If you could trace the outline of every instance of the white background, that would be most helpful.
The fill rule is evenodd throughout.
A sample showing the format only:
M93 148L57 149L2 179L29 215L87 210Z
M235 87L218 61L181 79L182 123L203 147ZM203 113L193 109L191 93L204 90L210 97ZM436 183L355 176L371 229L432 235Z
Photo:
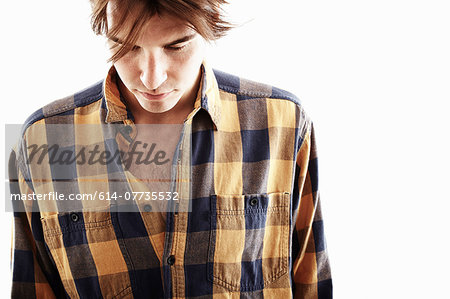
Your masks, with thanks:
M245 0L234 3L228 8L233 20L241 25L211 49L210 62L216 68L292 91L301 99L315 123L318 142L322 203L336 298L449 298L448 289L450 265L449 217L450 121L449 114L450 86L450 3L443 0L365 0L279 1ZM69 95L103 78L107 68L104 41L90 32L89 18L90 8L87 0L51 0L28 1L3 1L0 8L1 52L1 134L4 141L4 123L23 123L27 116L50 101ZM0 213L0 250L1 297L8 296L9 290L3 274L9 275L11 213Z

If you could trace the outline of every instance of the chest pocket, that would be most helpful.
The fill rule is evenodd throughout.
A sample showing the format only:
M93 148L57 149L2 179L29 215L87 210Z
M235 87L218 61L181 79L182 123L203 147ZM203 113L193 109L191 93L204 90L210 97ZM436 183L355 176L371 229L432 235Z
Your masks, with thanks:
M44 238L55 262L66 291L71 298L131 298L132 293L126 260L127 256L123 254L121 249L122 245L118 243L112 223L111 214L106 212L81 212L77 213L66 213L41 217L43 228Z
M230 196L212 195L211 200L211 232L209 248L209 256L208 277L214 284L219 285L230 291L256 291L264 288L277 280L288 272L289 242L289 213L290 197L289 193L272 193L270 194L256 194L252 195Z

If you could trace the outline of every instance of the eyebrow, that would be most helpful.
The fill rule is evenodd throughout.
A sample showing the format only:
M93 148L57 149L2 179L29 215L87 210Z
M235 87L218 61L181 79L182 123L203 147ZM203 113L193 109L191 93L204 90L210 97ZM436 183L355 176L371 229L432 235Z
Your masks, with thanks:
M166 44L162 47L169 47L178 44L186 42L195 38L196 34L194 33L182 37ZM121 44L123 45L124 43L122 40L114 36L109 36L108 39L116 43Z

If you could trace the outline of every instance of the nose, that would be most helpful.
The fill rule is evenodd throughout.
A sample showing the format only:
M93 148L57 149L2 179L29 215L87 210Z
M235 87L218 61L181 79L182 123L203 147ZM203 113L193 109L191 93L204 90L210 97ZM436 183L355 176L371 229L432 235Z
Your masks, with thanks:
M149 53L145 57L142 63L140 79L144 86L149 90L155 90L163 84L167 79L167 68L166 63L161 55Z

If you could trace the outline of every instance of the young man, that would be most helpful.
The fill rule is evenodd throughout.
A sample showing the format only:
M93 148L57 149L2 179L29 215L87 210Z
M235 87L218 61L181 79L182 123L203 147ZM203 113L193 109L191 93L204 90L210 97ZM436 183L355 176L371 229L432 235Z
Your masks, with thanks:
M332 298L332 287L322 223L317 185L317 161L312 124L294 95L279 89L212 70L204 60L205 42L221 37L231 27L222 19L220 7L225 1L142 1L92 0L94 32L106 36L111 50L112 66L104 81L72 96L52 103L33 114L24 125L22 142L10 157L11 193L38 196L62 194L116 194L95 207L87 200L64 205L35 200L16 203L12 298L210 298L263 298ZM140 144L144 154L151 152L147 147L162 126L179 129L163 133L167 138L159 138L173 159L162 172L154 171L136 160L127 166L124 162ZM74 151L75 159L45 160L32 164L38 142ZM113 201L137 193L150 196L155 191L163 191L173 200L156 208L154 200L135 201L124 210ZM120 159L83 160L84 148L91 153L120 152ZM170 179L170 185L152 185L164 171ZM152 160L165 164L164 156ZM86 129L85 125L95 125L97 129Z

